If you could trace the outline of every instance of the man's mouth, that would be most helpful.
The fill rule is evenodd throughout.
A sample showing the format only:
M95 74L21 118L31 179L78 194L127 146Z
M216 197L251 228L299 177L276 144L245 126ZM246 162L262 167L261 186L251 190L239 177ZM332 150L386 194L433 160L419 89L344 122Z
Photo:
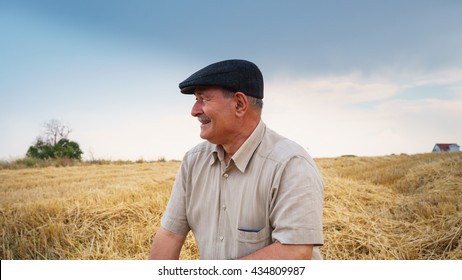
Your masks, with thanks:
M197 117L200 123L204 125L209 123L211 122L210 118L206 117L208 116L202 115Z

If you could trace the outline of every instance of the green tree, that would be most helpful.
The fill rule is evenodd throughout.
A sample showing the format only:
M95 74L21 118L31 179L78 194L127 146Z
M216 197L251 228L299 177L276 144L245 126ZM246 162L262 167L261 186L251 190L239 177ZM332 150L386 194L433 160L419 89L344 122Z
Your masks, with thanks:
M36 143L32 146L30 146L28 150L26 155L29 157L34 158L45 160L53 158L55 158L55 153L53 147L47 143L44 142L40 139L38 139Z
M68 139L62 138L64 139L60 139L53 147L53 150L56 157L59 158L68 157L66 158L72 159L81 160L81 156L83 153L80 148L78 143L71 141Z
M46 140L43 140L44 136L39 136L33 146L30 146L27 152L27 157L45 160L59 158L67 158L75 160L81 160L81 156L83 153L80 148L78 143L70 140L67 137L72 130L66 125L60 124L62 123L54 119L44 124L45 129L44 134Z

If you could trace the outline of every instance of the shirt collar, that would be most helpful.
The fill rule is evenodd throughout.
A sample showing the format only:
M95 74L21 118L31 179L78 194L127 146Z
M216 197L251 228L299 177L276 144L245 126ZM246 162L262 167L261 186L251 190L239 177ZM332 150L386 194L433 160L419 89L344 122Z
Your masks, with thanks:
M239 170L244 173L252 156L262 140L266 130L266 126L261 119L257 126L249 137L239 148L236 152L231 159ZM213 152L213 156L211 159L210 164L212 164L218 159L222 161L224 156L223 148L219 145L215 145L215 148Z

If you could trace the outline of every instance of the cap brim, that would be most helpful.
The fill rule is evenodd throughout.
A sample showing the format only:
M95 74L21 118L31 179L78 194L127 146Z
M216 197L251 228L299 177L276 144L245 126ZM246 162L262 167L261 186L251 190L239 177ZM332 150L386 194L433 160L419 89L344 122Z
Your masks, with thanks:
M180 89L181 93L186 94L194 94L195 92L195 90L197 86L188 86Z

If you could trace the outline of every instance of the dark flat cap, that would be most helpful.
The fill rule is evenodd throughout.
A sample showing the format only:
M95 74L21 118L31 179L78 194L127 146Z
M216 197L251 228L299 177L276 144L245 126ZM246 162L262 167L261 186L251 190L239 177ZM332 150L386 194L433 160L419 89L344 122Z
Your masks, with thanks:
M197 86L221 86L235 92L240 91L247 95L261 99L263 99L263 77L261 72L255 64L245 60L233 59L214 63L196 72L178 85L182 93L187 94L193 94Z

